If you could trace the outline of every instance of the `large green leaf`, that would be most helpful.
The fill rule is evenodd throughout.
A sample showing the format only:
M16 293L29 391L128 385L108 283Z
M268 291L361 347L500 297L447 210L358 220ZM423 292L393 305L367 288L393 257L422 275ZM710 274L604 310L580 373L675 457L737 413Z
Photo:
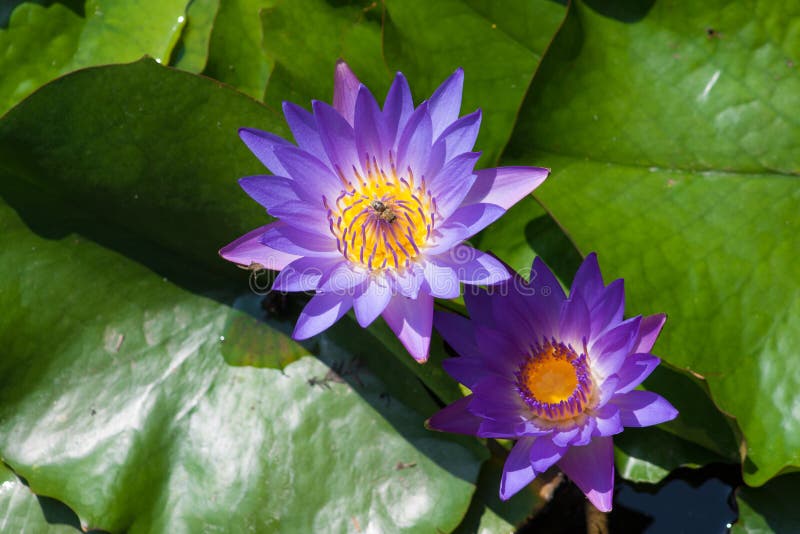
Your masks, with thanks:
M177 44L173 53L173 58L170 63L179 68L192 72L200 72L204 70L208 58L210 38L212 30L219 7L220 0L191 0L187 8L186 21L180 40Z
M800 173L800 128L795 117L800 103L800 78L794 66L800 46L800 33L788 29L800 25L800 4L759 1L731 3L720 1L697 3L630 3L615 12L605 2L576 3L541 66L524 106L506 154L506 161L534 162L554 168L553 176L536 192L544 205L566 229L582 254L596 249L606 276L626 278L629 313L666 312L670 318L657 350L671 363L703 376L719 409L736 417L747 444L746 481L759 485L789 465L800 465L800 359L793 357L800 342L800 266L795 257L800 247L800 190L797 178Z
M659 483L673 470L680 467L699 467L710 463L730 461L704 448L676 436L659 428L648 427L628 429L614 439L615 449L615 462L618 474L625 479L636 482Z
M484 152L484 165L492 165L508 138L521 102L545 47L565 15L563 6L547 0L494 2L487 0L443 0L435 2L408 0L380 2L326 2L322 0L293 0L282 2L263 16L266 49L277 65L270 79L267 102L275 106L283 99L305 105L312 99L328 100L332 92L332 78L319 74L329 72L338 57L344 58L362 80L379 98L385 94L396 71L402 71L407 77L417 101L428 98L439 84L459 66L465 69L464 111L483 109L482 129L476 147Z
M0 532L28 532L40 534L75 534L79 531L74 523L74 514L70 515L69 510L62 507L51 506L52 499L37 498L23 482L10 470L0 462L0 511Z
M800 474L794 473L780 476L758 488L741 487L737 492L737 503L739 511L739 517L732 530L733 534L776 534L800 532L800 510L797 505L800 495Z
M393 73L386 64L381 53L381 9L377 4L369 5L364 2L327 2L323 0L294 0L277 2L274 7L262 13L265 50L274 64L266 96L266 103L278 110L282 101L291 101L307 107L312 99L330 102L333 91L333 70L337 59L344 58L359 77L376 95L385 95L392 80Z
M263 100L265 89L273 66L265 52L260 17L261 11L273 5L276 0L226 0L221 3L214 23L214 27L210 38L208 62L204 74L229 84L259 100Z
M251 319L259 300L252 296L229 300L226 282L215 275L216 247L252 226L261 217L234 185L234 178L258 163L238 145L234 127L246 119L267 125L276 120L260 104L215 82L145 61L130 65L87 69L47 85L0 120L0 193L8 203L0 203L0 270L13 281L0 287L0 336L5 352L0 364L0 458L27 479L33 492L58 498L77 512L84 526L131 532L167 532L205 529L270 531L454 529L467 510L483 455L474 440L457 440L424 430L422 423L437 407L417 379L375 342L351 351L354 325L345 322L303 348L287 338L290 325L276 311L260 322ZM282 370L252 367L277 360L286 367Z
M64 73L87 66L133 61L146 54L164 62L168 61L185 20L184 13L188 0L136 0L123 2L115 0L87 0L83 18L58 2L46 7L31 3L23 3L12 12L8 28L0 30L0 73L0 115L23 98L45 83Z
M58 206L71 206L71 210L57 209L57 215L74 221L84 234L141 261L184 284L204 271L240 274L217 256L217 249L247 231L268 222L265 211L242 192L235 181L239 177L263 172L263 167L238 138L236 129L245 124L257 123L284 136L287 130L282 120L258 104L216 82L169 69L157 68L152 61L146 60L130 66L92 70L87 74L55 81L8 114L0 124L0 164L5 168L0 191L10 196L22 188L25 192L15 206L26 216L28 184L42 192L42 200L50 199ZM176 252L194 263L188 271L182 260L161 260L157 266L152 261L158 248ZM121 229L147 241L145 248L115 236ZM241 271L241 280L230 280L243 289L247 287L247 274ZM42 231L59 234L58 224Z

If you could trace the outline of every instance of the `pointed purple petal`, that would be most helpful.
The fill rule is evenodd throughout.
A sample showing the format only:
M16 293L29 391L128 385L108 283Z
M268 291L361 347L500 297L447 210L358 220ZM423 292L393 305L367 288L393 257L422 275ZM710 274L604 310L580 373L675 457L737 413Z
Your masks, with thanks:
M525 423L519 421L498 421L486 419L482 419L476 434L480 438L515 439L519 438L526 435L518 431L518 428Z
M436 311L434 314L434 325L442 337L460 356L471 359L479 358L478 349L476 344L472 325L470 319L454 313ZM444 362L459 360L458 358L450 358Z
M364 291L355 297L354 304L354 309L357 320L360 326L366 327L374 321L384 311L392 297L391 291L387 284L373 278L369 280L365 286Z
M540 428L533 420L517 420L513 421L505 420L501 421L484 419L481 423L476 436L484 438L517 439L523 437L543 436L551 433L551 429L546 429Z
M445 149L445 154L444 161L449 161L460 154L472 151L479 132L481 121L481 110L476 111L457 120L445 129L441 136L436 140L435 144L442 144Z
M268 210L278 205L291 201L298 201L299 199L292 186L292 180L278 176L271 176L259 175L240 178L238 182L240 186L250 197Z
M435 255L447 252L451 248L477 233L493 222L500 218L506 211L502 208L489 204L474 204L459 208L437 229L440 235L432 245L426 249L427 254Z
M589 417L579 428L579 432L570 442L570 446L584 446L589 444L594 436L596 438L598 422L594 417Z
M421 291L417 299L411 299L397 295L392 298L382 315L389 326L406 348L414 359L421 363L427 361L432 328L433 314L433 297Z
M332 172L330 168L314 156L296 147L282 147L275 150L275 153L296 185L295 191L306 201L323 206L323 196L327 196L330 200L336 198L342 189L342 184L339 178Z
M317 123L317 128L326 154L333 167L332 172L337 176L341 175L354 179L354 168L360 170L359 159L355 143L355 134L351 123L345 120L334 108L323 102L313 100L312 107Z
M588 346L592 368L602 378L615 374L622 366L626 358L630 356L638 334L641 317L638 316L627 320L603 334Z
M251 128L240 128L238 132L241 139L253 153L273 174L285 176L288 175L286 170L276 157L274 152L276 147L292 147L293 145L284 139L271 133Z
M341 260L334 266L322 274L318 288L322 291L328 293L344 293L353 294L353 288L360 287L366 280L369 274L363 269L354 269L351 263L340 257L335 259Z
M504 465L499 494L502 500L507 500L526 486L535 478L536 474L530 460L530 452L536 438L520 438L512 449Z
M434 259L438 264L449 266L456 274L458 280L466 284L485 285L492 285L510 278L510 274L504 265L498 260L492 256L463 244L456 246L447 253L438 256Z
M594 307L602 293L605 287L597 259L597 254L592 251L583 261L575 275L570 291L570 295L581 295L584 301L590 309Z
M288 226L313 233L326 239L335 239L332 234L330 228L330 224L327 218L327 214L323 206L304 201L289 201L272 207L269 211L270 214L288 225Z
M615 395L615 393L619 379L617 375L612 375L606 378L599 384L599 398L597 402L597 409L601 408L607 404Z
M530 350L530 339L527 333L517 332L508 330L506 325L502 324L500 317L496 331L481 324L476 325L473 320L477 345L487 367L494 370L498 375L507 377L513 381L514 374Z
M589 311L584 301L580 295L575 295L563 302L561 309L559 328L559 337L561 341L569 344L577 350L582 351L584 340L587 340L590 330L590 318Z
M487 375L492 372L486 368L481 358L477 357L472 357L460 356L458 357L445 359L442 363L444 370L454 379L471 389Z
M414 263L402 273L394 273L393 280L395 291L405 297L416 299L425 280L423 269L418 263Z
M306 339L327 329L343 316L352 306L352 298L348 295L339 295L331 293L318 293L310 300L301 313L296 324L292 337L298 340Z
M387 128L387 132L394 143L404 128L406 123L414 110L411 92L407 81L403 74L398 72L387 95L383 110L384 120ZM394 146L393 142L390 146Z
M354 130L357 155L361 164L363 175L368 175L367 170L372 164L372 158L376 158L379 165L383 165L384 154L388 154L388 147L384 143L388 142L380 110L373 96L363 84L359 90L356 102Z
M431 120L427 110L427 106L424 102L411 115L398 139L397 150L397 173L405 177L409 168L414 172L415 183L419 183L427 169L432 142Z
M546 179L551 170L545 168L531 167L502 167L476 171L477 178L472 188L464 200L463 204L483 203L494 204L508 209L533 191Z
M629 392L615 396L611 401L620 408L620 412L622 424L627 427L643 427L655 425L674 419L678 415L678 411L665 399L659 395L650 391L634 390Z
M611 436L619 433L623 431L623 426L619 408L613 403L608 403L595 411L596 430L593 436Z
M473 172L474 166L481 154L474 151L460 154L446 163L443 167L430 182L429 186L439 212L446 219L452 215L461 205L463 200L477 177Z
M335 239L331 236L324 236L314 233L307 232L290 226L284 223L269 225L262 237L262 243L267 246L297 256L334 257L340 257L341 255L336 248Z
M303 257L294 261L281 270L274 282L272 288L273 290L285 292L294 292L315 290L323 273L340 263L340 259L330 258L332 259L324 258Z
M455 270L450 266L446 264L437 262L435 257L429 259L424 263L423 268L424 274L430 294L434 297L446 299L457 298L460 294L460 284L458 276Z
M463 87L464 76L463 69L459 68L434 92L429 101L433 130L433 139L438 138L443 131L458 118L460 111Z
M442 169L445 163L446 151L446 145L443 143L434 143L428 154L426 163L425 163L422 174L427 179L437 176Z
M220 256L229 261L247 267L255 264L260 265L264 268L274 270L280 270L300 257L300 256L274 249L262 243L263 235L274 225L280 225L284 223L274 222L251 231L219 250Z
M555 444L549 437L543 436L536 439L530 450L530 460L536 474L543 473L558 461L565 453L566 449Z
M495 325L495 319L492 313L492 297L485 289L476 287L465 291L464 298L465 304L473 325L481 325L487 327L491 327Z
M435 430L461 434L476 435L482 419L469 412L467 408L472 399L471 395L458 400L442 409L426 421L426 427Z
M558 463L559 466L564 472L583 492L596 508L604 512L610 511L612 507L614 483L613 440L609 437L600 437L594 439L589 445L570 448Z
M647 316L642 319L637 343L635 348L635 352L646 353L651 351L664 324L667 318L665 314L654 314L656 315Z
M470 411L476 415L493 420L520 423L530 418L530 410L518 394L516 390L512 375L511 379L500 375L487 374L485 378L472 389L474 396L473 401L470 405Z
M580 427L573 427L567 429L554 431L551 439L556 446L562 447L566 447L577 437L580 432Z
M359 87L361 83L349 67L343 60L339 60L336 65L334 79L334 87L333 106L345 119L351 126L354 122L354 113L357 94Z
M558 304L558 309L560 314L560 303L567 298L560 284L549 268L538 255L534 260L531 273L530 284L534 291L534 294L538 294L547 297L552 295L554 299Z
M620 322L623 317L625 301L624 298L624 281L621 279L617 279L601 292L593 305L590 305L592 319L591 322L591 333L594 338L611 326Z
M636 353L626 358L620 369L616 373L619 378L619 380L615 393L626 393L633 390L647 378L660 363L660 359L648 353Z
M298 147L309 153L314 154L321 158L325 155L324 149L317 128L316 120L313 114L299 106L290 102L283 102L283 107L284 115ZM322 163L328 164L327 158Z

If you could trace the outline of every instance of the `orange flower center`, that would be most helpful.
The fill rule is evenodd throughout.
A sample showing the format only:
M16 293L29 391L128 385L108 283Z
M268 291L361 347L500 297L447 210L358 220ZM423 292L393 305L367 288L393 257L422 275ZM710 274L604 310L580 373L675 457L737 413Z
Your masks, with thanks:
M521 364L517 374L517 388L521 397L537 416L552 421L561 421L573 418L582 413L591 398L592 390L592 380L586 356L577 354L572 347L552 340L533 347L530 356Z

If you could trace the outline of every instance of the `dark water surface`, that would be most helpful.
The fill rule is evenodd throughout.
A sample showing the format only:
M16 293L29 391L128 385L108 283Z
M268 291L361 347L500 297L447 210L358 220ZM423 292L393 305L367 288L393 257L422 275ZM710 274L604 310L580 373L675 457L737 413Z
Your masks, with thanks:
M741 482L738 465L713 464L699 469L678 469L659 484L634 484L617 478L614 508L607 516L607 532L613 534L723 534L728 532L738 516L736 508L734 490ZM564 483L557 489L551 502L535 517L518 531L522 534L575 534L592 532L603 533L596 527L587 530L586 500L580 490L571 483Z

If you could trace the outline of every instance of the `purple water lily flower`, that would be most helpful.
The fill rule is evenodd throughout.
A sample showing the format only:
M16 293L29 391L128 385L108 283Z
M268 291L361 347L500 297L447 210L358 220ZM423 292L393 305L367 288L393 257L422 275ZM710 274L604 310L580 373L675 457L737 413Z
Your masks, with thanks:
M623 320L624 294L622 279L604 285L595 254L590 254L578 270L568 298L547 266L537 258L534 262L530 284L518 277L508 286L466 292L465 299L471 319L454 314L437 313L434 323L446 341L461 355L444 361L445 371L470 389L471 394L439 411L428 422L428 428L489 438L517 439L506 461L500 487L500 498L508 499L555 463L575 482L598 509L608 512L612 505L614 473L612 436L629 427L645 427L674 419L678 413L670 403L655 393L635 389L661 361L649 353L667 317L662 314Z
M281 291L311 291L315 293L299 317L293 336L302 340L327 329L353 306L359 324L366 327L381 314L414 358L421 362L427 359L432 323L434 297L453 298L459 295L461 284L492 284L509 278L506 270L496 259L461 243L501 216L509 207L533 191L548 176L547 168L517 167L473 170L480 154L472 151L481 124L481 110L459 118L464 73L460 68L435 91L431 98L415 108L406 78L398 72L381 110L368 88L363 86L343 61L336 65L333 106L314 100L312 113L288 102L282 108L297 145L272 134L249 128L239 130L243 141L274 175L245 177L238 183L278 221L254 230L220 250L221 256L238 264L280 270L272 288Z

